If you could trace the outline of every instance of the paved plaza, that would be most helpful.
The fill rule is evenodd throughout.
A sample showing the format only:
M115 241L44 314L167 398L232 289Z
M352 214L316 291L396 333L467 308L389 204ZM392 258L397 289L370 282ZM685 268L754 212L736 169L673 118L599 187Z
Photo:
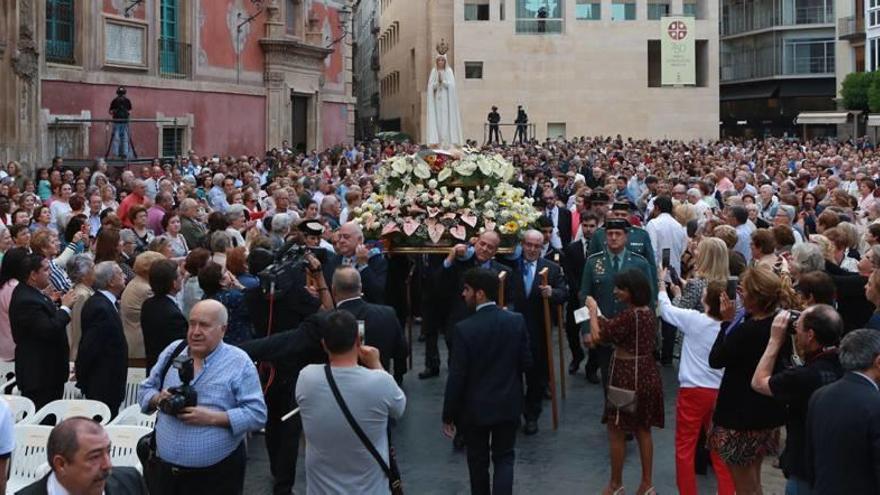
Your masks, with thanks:
M603 402L600 386L588 383L581 372L578 376L566 376L567 398L560 401L560 419L558 431L552 431L550 401L545 401L545 407L539 422L540 432L534 436L518 435L515 474L515 494L598 494L606 484L610 470L605 426L600 423ZM452 495L470 493L465 453L453 451L451 443L440 432L440 417L446 379L445 352L440 378L419 381L416 373L422 369L424 344L416 342L414 346L415 366L406 376L404 386L408 401L405 415L394 430L394 441L407 494L426 494ZM666 429L653 430L654 446L654 479L657 491L661 495L677 493L675 482L674 443L675 400L677 388L676 370L665 367L662 371L666 408ZM246 494L271 494L271 478L262 436L255 436L250 446L246 486ZM640 468L636 443L629 443L623 481L629 495L639 486ZM783 481L781 471L772 467L768 459L764 472L765 495L783 494ZM710 468L708 476L697 476L700 494L715 494L715 480ZM297 475L296 492L301 495L305 493L304 456L301 449Z

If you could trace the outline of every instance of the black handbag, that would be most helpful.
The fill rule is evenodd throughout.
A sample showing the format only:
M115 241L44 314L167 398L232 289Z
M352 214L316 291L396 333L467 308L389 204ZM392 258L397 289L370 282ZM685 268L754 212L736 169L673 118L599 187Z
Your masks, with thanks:
M149 489L150 493L162 493L161 486L161 461L157 454L156 434L154 426L154 430L142 437L138 442L136 448L136 453L142 465L143 471L143 476ZM185 338L173 351L163 366L159 379L159 391L161 391L164 385L164 380L175 358L180 355L187 345Z
M325 373L331 389L336 400L346 419L360 440L370 453L374 457L389 480L389 487L393 495L403 495L403 491L401 478L397 463L394 449L389 438L389 463L386 463L354 418L341 395L331 371L330 364L325 364Z

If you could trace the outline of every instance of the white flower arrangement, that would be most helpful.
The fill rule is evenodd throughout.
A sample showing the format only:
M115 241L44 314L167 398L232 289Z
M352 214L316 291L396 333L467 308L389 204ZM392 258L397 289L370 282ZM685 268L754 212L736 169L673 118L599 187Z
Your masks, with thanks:
M384 237L405 245L419 245L462 242L471 236L494 229L508 239L520 236L539 216L531 198L525 197L524 191L509 184L515 173L514 167L500 155L485 155L467 148L460 152L452 153L425 151L415 155L398 155L384 161L375 175L380 189L353 211L355 220L370 238Z

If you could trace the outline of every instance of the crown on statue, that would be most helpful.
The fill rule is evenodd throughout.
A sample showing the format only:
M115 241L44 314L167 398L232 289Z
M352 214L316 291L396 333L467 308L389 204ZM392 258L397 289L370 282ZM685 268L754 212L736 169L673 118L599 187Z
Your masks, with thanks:
M436 49L439 55L446 55L449 49L449 47L445 40L446 39L441 39L441 41L436 45Z

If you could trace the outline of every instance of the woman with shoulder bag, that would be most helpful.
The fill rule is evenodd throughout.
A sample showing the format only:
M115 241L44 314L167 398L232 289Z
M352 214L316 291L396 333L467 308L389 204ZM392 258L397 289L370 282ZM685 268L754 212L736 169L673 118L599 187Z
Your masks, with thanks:
M622 474L625 452L625 435L632 432L638 441L642 468L642 479L636 495L650 495L655 493L652 480L653 448L651 427L664 427L664 405L661 379L653 354L655 347L657 324L654 312L649 305L652 298L651 285L644 274L636 270L626 270L616 275L614 282L614 296L628 307L610 319L599 316L596 302L591 296L585 301L590 313L590 333L585 338L588 346L604 343L614 344L615 348L610 367L610 376L602 422L607 424L610 446L611 468L611 479L602 494L606 495L623 495Z

